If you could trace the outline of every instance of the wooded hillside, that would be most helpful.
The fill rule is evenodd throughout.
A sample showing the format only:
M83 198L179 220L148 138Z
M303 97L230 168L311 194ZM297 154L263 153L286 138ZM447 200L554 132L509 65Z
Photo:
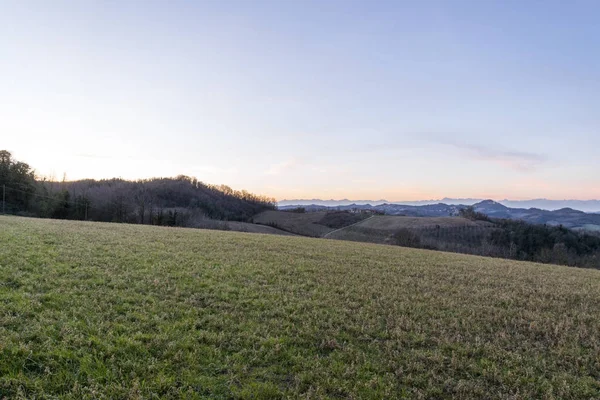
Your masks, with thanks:
M8 151L0 151L0 188L4 195L4 212L13 214L37 217L135 223L160 225L185 226L195 219L204 218L238 221L246 221L254 215L265 210L275 209L275 200L264 196L255 195L244 190L238 191L223 185L208 185L192 177L180 176L173 178L159 178L131 181L121 179L51 182L46 180L36 179L33 169L26 163L15 160Z

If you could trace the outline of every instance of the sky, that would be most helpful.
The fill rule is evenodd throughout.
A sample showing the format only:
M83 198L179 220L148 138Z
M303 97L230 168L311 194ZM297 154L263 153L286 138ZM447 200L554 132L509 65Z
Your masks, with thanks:
M224 184L281 199L317 198L384 199L392 201L461 197L504 199L600 199L600 1L348 1L249 1L54 1L0 0L0 147L34 167L38 175L55 179L110 178L134 179L185 174L209 183Z

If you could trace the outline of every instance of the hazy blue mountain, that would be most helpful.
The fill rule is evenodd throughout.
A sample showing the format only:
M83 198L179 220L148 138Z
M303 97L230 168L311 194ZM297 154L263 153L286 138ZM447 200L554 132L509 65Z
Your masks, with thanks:
M390 202L383 199L377 200L351 200L347 199L337 200L330 199L330 200L313 199L285 200L278 202L279 207L296 206L321 206L332 207L358 205L370 205L374 206L386 204L392 204L408 206L418 206L439 204L454 205L472 205L484 201L484 199L462 198L445 198L438 200L403 201ZM569 208L590 213L600 213L600 200L553 200L543 199L521 200L512 200L507 199L496 202L510 208L534 208L551 211Z
M521 200L517 201L511 200L503 200L499 202L507 207L524 208L537 208L547 210L559 210L565 208L573 208L571 209L587 212L592 212L596 213L600 212L600 200L559 200L537 199L533 199L531 200Z

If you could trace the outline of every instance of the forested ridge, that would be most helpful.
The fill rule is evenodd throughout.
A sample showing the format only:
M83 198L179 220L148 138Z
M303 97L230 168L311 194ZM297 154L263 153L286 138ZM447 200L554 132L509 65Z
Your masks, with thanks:
M224 185L214 185L206 184L194 178L182 175L175 178L156 178L132 181L117 179L67 181L57 182L36 178L34 171L27 163L15 160L10 152L3 150L0 154L0 190L3 197L2 205L4 213L35 217L133 223L178 226L189 226L192 221L205 218L236 221L247 221L254 215L267 209L275 209L275 199L253 194L243 190L234 190Z
M394 233L391 242L402 246L446 251L527 261L593 268L600 268L600 234L593 232L580 232L560 226L553 226L541 224L533 224L516 220L492 218L482 213L475 211L473 207L468 207L459 211L462 218L488 223L477 226L443 227L439 226L413 229L400 229Z

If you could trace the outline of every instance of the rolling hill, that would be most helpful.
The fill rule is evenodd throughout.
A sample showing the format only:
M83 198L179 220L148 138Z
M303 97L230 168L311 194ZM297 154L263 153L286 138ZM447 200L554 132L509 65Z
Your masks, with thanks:
M504 399L508 398L589 399L600 397L600 319L600 271L536 264L396 247L308 238L135 225L32 219L0 216L0 398L103 398L371 398Z
M454 230L459 229L485 228L494 227L493 223L482 221L473 221L460 217L410 217L386 215L377 215L331 211L298 213L286 211L266 211L254 217L254 223L274 227L303 236L381 243L389 243L392 235L400 229L420 230L433 228ZM330 224L334 216L339 217L335 225Z
M351 226L340 229L325 236L331 239L347 240L385 244L396 244L395 235L398 231L408 231L412 233L421 235L429 233L438 238L435 248L439 246L440 242L439 237L441 233L451 236L460 241L471 240L478 236L483 238L485 232L494 228L494 224L482 221L473 221L459 217L412 217L377 215ZM433 244L429 246L433 248Z
M569 208L564 208L552 211L535 208L512 208L491 200L485 200L471 205L475 210L490 217L518 220L534 224L547 224L553 226L562 225L570 229L591 230L600 230L600 214L583 212ZM459 215L460 210L468 206L441 203L420 205L411 205L391 203L375 204L349 204L333 206L326 206L313 204L301 206L308 211L318 211L323 212L328 211L361 210L376 211L389 215L423 217L442 217ZM287 210L299 207L296 205L287 205L279 207L280 210Z
M476 212L464 213L465 217L414 217L374 214L368 211L334 211L303 212L295 211L267 211L255 216L254 222L282 231L304 236L372 243L396 245L477 255L600 269L600 236L593 231L593 226L587 226L585 231L570 230L562 226L554 226L535 224L509 219L491 219ZM504 212L504 206L492 204L499 212Z
M292 233L304 236L313 237L324 237L335 230L360 222L369 216L365 214L352 214L345 212L321 212L301 213L278 211L266 211L256 215L253 219L253 223L273 227Z

